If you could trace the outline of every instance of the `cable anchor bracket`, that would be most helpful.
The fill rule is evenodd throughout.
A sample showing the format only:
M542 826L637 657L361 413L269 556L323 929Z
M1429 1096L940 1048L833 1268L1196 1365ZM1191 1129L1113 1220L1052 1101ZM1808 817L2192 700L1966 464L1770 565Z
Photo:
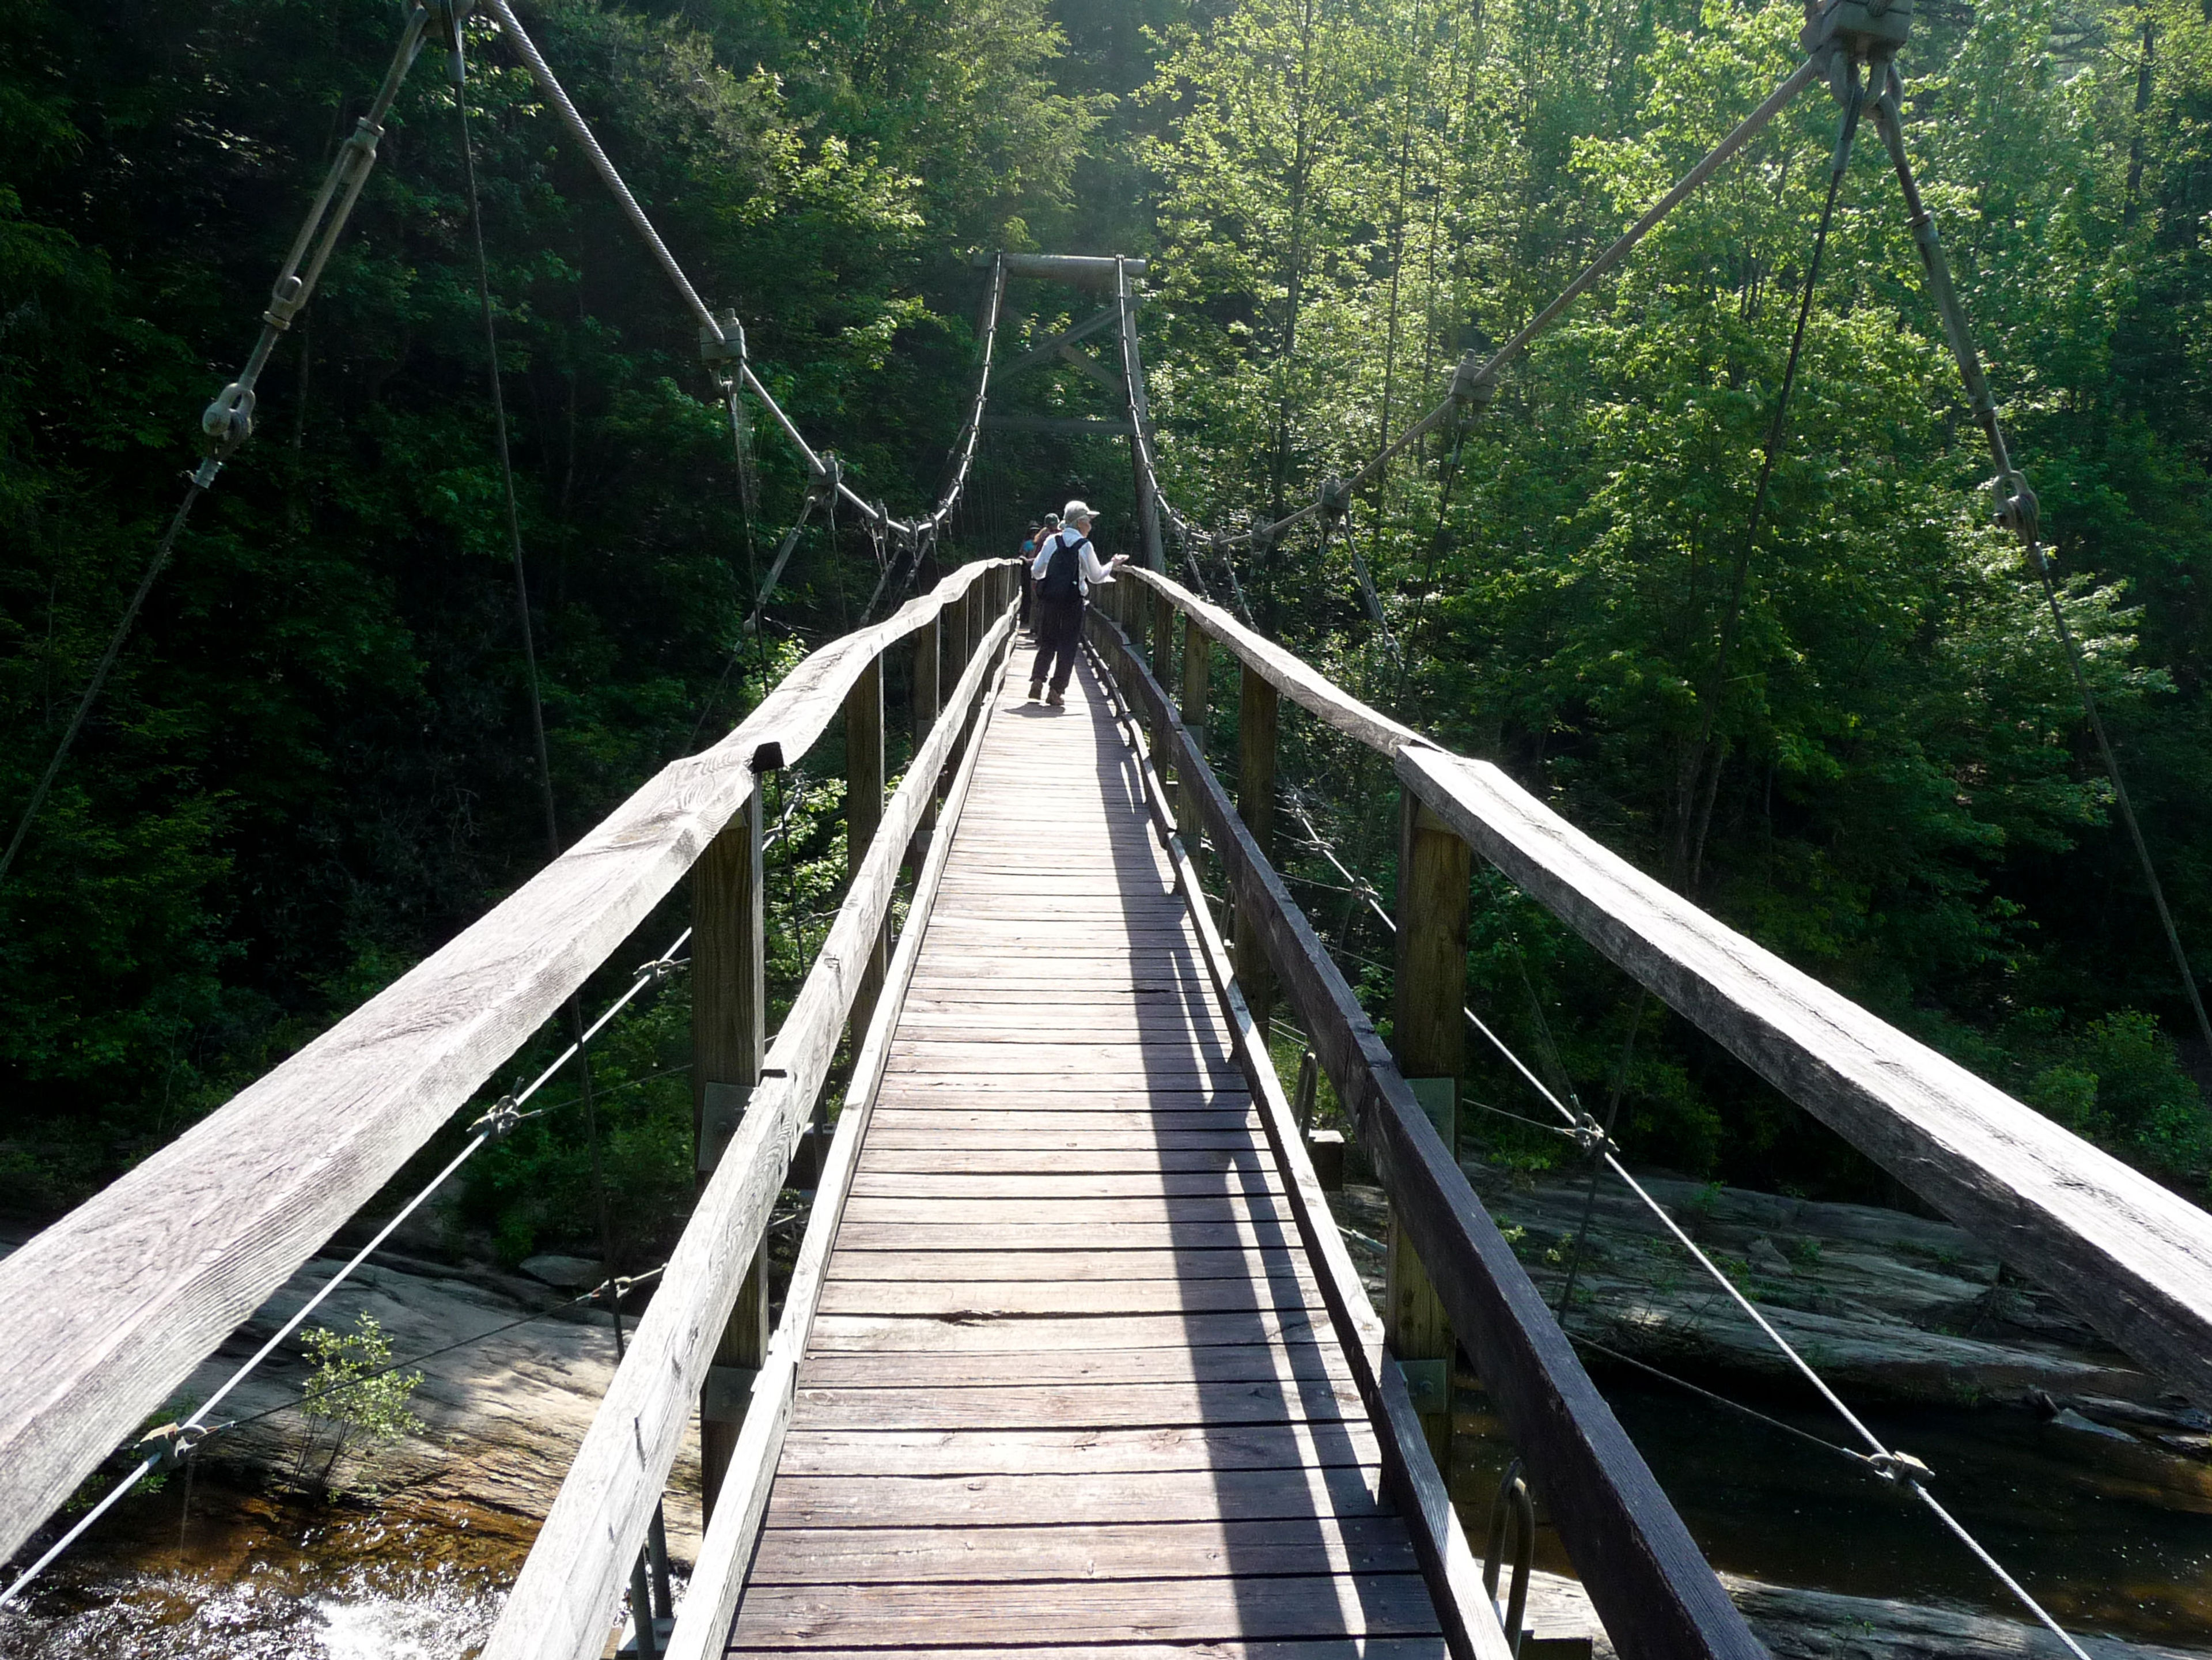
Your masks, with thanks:
M1930 1485L1935 1479L1933 1470L1922 1461L1910 1454L1897 1450L1869 1456L1867 1462L1883 1479L1911 1486Z
M701 358L725 398L734 393L747 361L747 346L744 330L734 308L726 308L716 315L720 333L702 324L698 331Z

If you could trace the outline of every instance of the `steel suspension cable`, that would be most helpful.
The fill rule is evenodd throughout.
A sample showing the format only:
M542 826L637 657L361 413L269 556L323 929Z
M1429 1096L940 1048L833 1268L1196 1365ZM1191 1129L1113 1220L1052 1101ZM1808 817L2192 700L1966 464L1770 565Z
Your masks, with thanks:
M1856 64L1850 65L1844 111L1832 157L1825 200L1808 262L1782 382L1766 432L1745 534L1735 563L1713 669L1702 700L1699 738L1693 753L1689 798L1679 803L1685 839L1680 842L1684 892L1696 892L1711 814L1724 758L1711 754L1713 731L1740 622L1750 570L1775 469L1786 435L1787 419L1833 217L1861 116L1864 94Z
M466 82L464 38L458 16L449 12L453 30L448 58L467 200L486 356L487 382L491 402L520 631L524 654L533 743L549 858L557 858L561 850L519 513L481 207L466 107Z
M1975 342L1954 286L1937 228L1921 196L1904 141L1901 78L1893 62L1885 67L1882 89L1874 100L1875 125L1889 154L1907 210L1908 222L1970 404L1990 445L1996 471L1997 522L2014 533L2038 575L2060 645L2113 791L2117 806L2201 1037L2212 1049L2212 1022L2147 845L2085 666L2083 654L2064 613L2058 587L2040 538L2039 503L2024 475L2014 466L1995 400L1988 387Z
M1928 1490L1924 1483L1933 1474L1917 1459L1888 1447L1853 1411L1626 1168L1616 1154L1603 1128L1586 1114L1570 1108L1535 1075L1507 1043L1469 1008L1462 1011L1469 1022L1562 1118L1564 1128L1586 1145L1738 1307L1790 1365L1871 1450L1859 1457L1877 1474L1905 1488L1959 1539L2038 1622L2052 1633L2077 1660L2090 1660L2081 1647L2044 1608ZM1394 934L1397 926L1369 891L1369 904Z
M210 487L232 454L252 435L258 380L279 340L307 303L375 162L383 122L420 49L429 19L429 9L417 3L407 15L394 55L368 108L338 150L278 272L258 339L237 379L225 386L201 415L203 458L113 631L49 763L34 786L0 860L0 885L3 883L106 683L147 599L168 562L198 501Z
M661 955L640 967L630 987L597 1020L523 1089L503 1098L469 1127L470 1139L425 1186L417 1191L231 1375L181 1423L163 1426L136 1444L158 1439L160 1444L0 1593L0 1610L15 1602L33 1581L145 1477L166 1463L187 1456L216 1428L206 1422L217 1406L266 1361L277 1347L410 1217L488 1144L502 1140L521 1123L543 1116L548 1108L526 1113L520 1109L647 985L656 984L683 965L672 955L690 939L692 930L687 927Z

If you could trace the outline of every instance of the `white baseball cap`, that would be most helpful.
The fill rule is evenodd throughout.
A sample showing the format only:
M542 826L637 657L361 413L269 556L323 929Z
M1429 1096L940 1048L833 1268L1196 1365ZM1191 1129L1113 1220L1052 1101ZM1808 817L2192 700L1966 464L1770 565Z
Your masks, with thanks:
M1092 520L1097 516L1085 502L1078 498L1067 502L1062 512L1063 521L1087 520Z

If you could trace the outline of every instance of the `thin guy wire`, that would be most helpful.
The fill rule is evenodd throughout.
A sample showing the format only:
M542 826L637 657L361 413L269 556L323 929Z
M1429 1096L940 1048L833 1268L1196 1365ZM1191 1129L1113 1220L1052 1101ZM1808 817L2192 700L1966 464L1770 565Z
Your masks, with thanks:
M450 1162L307 1301L263 1347L245 1362L179 1427L185 1431L201 1428L207 1415L273 1352L294 1330L457 1171L495 1136L492 1128L478 1131ZM49 1565L163 1461L161 1453L149 1454L0 1594L0 1608L5 1608ZM531 1098L590 1037L595 1035L647 984L659 978L659 968L691 936L688 927L662 957L640 973L629 990L574 1044L513 1098L517 1106Z
M2052 1633L2078 1660L2090 1657L2029 1592L1933 1497L1894 1453L1849 1408L1791 1345L1680 1227L1669 1213L1630 1174L1616 1156L1597 1143L1605 1166L1632 1191L1853 1431L1874 1450L1867 1462L1907 1489L1940 1520L2042 1625ZM1565 1107L1492 1030L1467 1008L1464 1014L1526 1080L1574 1127L1582 1128L1583 1118ZM1370 899L1378 915L1395 931L1395 922Z
M525 657L533 742L549 857L558 858L561 849L544 714L506 412L481 209L467 116L462 36L457 23L452 52L453 84L486 350L487 380L492 404L519 620Z
M1839 192L1846 174L1863 106L1864 92L1854 67L1832 157L1826 196L1808 264L1781 386L1766 434L1744 538L1735 562L1714 667L1703 702L1696 773L1691 780L1692 799L1681 804L1686 813L1696 813L1682 872L1686 891L1695 891L1721 763L1709 754L1730 655L1739 629L1746 589L1775 469L1787 432L1787 420ZM1711 768L1710 785L1703 775Z

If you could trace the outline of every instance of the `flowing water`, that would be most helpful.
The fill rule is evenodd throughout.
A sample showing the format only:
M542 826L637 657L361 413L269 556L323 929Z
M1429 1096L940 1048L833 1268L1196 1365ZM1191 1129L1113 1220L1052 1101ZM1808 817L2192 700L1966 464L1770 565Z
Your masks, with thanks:
M483 1640L527 1547L529 1529L491 1512L452 1510L394 1521L368 1508L276 1501L201 1480L185 1521L179 1487L124 1505L45 1578L24 1610L0 1615L0 1660L469 1660ZM1875 1431L1933 1466L1944 1501L2071 1627L2135 1640L2212 1649L2212 1470L2054 1428L2021 1410L1917 1410L1869 1418ZM1606 1379L1607 1395L1702 1546L1718 1568L1777 1584L2021 1616L1999 1587L1925 1514L1850 1462L1686 1395ZM1489 1419L1463 1414L1455 1446L1454 1493L1478 1551L1505 1451ZM1539 1566L1568 1571L1558 1539L1546 1529L1540 1538ZM1761 1408L1827 1436L1819 1417L1761 1402Z

